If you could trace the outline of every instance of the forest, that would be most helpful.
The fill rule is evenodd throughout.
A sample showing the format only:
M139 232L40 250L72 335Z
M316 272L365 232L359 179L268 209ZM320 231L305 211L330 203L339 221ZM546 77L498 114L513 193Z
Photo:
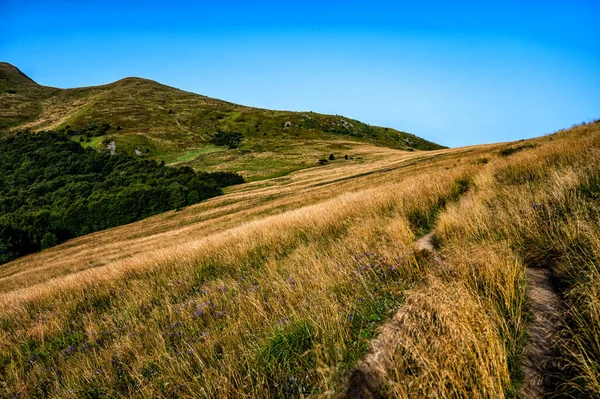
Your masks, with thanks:
M196 172L189 167L173 168L151 160L139 160L125 154L112 155L83 147L69 138L66 133L50 132L13 134L0 140L0 265L20 256L47 248L74 237L136 221L149 216L169 210L181 208L221 194L223 187L244 182L243 176L230 172L218 172L214 173Z

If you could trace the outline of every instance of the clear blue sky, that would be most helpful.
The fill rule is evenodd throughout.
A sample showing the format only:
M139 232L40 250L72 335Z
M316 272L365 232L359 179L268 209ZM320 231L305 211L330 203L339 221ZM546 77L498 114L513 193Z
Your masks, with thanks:
M14 64L40 84L65 88L109 83L127 76L144 77L190 91L238 103L266 108L341 114L372 124L394 127L449 146L513 140L541 135L584 121L600 118L600 1L431 1L427 2L369 1L200 1L52 1L0 0L0 60Z

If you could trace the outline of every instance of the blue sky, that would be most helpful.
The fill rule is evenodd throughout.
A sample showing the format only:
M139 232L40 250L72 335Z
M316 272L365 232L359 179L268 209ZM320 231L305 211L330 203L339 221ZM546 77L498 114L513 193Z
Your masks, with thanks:
M178 88L250 106L345 115L372 124L404 130L445 145L455 146L513 140L542 135L579 122L600 118L600 1L448 1L412 2L372 0L368 2L284 1L160 1L50 1L0 0L0 60L14 64L40 84L65 88L103 84L131 75L152 79Z

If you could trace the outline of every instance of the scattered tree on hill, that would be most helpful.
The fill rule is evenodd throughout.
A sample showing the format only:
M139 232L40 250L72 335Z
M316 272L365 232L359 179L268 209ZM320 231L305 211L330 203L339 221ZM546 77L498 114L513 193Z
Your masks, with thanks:
M331 161L336 159L335 158L335 157L333 153L331 154L330 154L328 159Z
M215 145L220 146L226 146L230 149L234 149L238 147L244 138L243 134L238 132L227 132L217 131L211 138L210 142Z
M63 133L69 136L81 136L87 138L103 136L110 130L111 126L105 122L95 121L83 127L76 129L68 125L67 125L57 131L60 133ZM117 130L120 130L120 126L119 126Z

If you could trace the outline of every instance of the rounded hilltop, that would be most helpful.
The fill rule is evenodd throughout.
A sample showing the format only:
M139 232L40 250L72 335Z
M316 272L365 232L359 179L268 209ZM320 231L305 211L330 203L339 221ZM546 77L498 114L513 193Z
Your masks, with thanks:
M0 81L4 81L1 83L26 84L38 84L30 78L15 66L9 63L5 62L0 62Z

